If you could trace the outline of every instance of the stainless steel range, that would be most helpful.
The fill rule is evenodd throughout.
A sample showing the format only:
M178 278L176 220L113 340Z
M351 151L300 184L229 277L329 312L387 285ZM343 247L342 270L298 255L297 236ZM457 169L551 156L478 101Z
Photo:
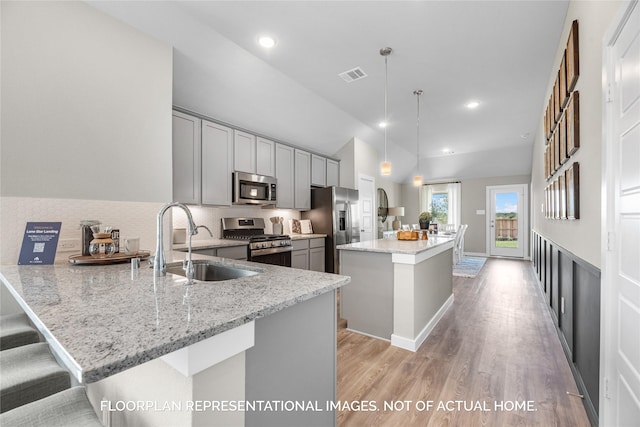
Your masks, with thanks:
M290 236L286 235L264 234L265 223L263 218L222 218L222 239L249 240L247 256L249 261L257 262L276 265L291 266L291 252L293 248Z

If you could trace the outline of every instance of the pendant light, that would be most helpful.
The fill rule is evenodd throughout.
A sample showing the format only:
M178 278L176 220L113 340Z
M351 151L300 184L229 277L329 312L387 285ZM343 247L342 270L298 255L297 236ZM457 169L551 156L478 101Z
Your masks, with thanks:
M412 93L416 95L417 103L417 119L416 123L417 133L417 161L416 174L413 178L413 185L417 187L422 186L423 178L420 174L420 157L419 153L420 141L420 97L423 92L420 88Z
M387 119L388 95L387 88L388 70L387 65L388 57L392 52L392 48L388 47L380 49L380 53L385 59L385 77L384 100L384 121L380 125L384 130L384 160L381 164L380 174L384 176L387 176L391 174L391 163L387 159L387 126L388 124Z

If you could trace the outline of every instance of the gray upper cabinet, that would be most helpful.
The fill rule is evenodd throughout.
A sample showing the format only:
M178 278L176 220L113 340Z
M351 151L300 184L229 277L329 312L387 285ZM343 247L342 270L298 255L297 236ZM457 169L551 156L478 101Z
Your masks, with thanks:
M318 155L312 154L311 159L311 185L315 186L326 187L326 165L327 159Z
M256 174L275 177L275 142L257 136L256 143Z
M294 151L294 171L295 175L294 188L294 208L299 209L306 210L310 209L311 201L310 181L311 177L310 169L311 161L311 154L305 151L296 149Z
M231 205L232 201L232 174L231 165L233 164L234 152L234 132L231 128L211 122L203 120L202 123L202 204L215 205Z
M256 173L256 137L251 134L237 130L234 130L234 158L233 162L235 171L239 171L253 174Z
M200 119L189 115L174 111L172 119L172 141L173 183L173 200L190 204L199 204L201 201L201 123Z
M340 186L339 181L339 172L340 166L339 162L331 159L326 159L326 186Z
M281 144L275 143L275 176L277 180L277 201L276 206L279 208L294 209L294 148Z

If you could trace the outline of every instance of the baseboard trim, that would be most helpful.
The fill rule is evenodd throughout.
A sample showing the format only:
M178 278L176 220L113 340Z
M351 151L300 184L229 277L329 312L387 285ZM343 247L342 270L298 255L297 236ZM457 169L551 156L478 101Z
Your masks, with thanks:
M454 295L452 294L445 302L418 335L415 339L411 339L393 334L391 337L391 345L411 351L416 352L426 339L444 315L447 310L451 307L454 301Z

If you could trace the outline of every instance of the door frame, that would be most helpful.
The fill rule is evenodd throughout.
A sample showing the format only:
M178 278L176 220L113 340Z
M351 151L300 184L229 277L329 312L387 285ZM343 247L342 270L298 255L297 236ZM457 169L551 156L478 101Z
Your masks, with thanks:
M522 242L523 254L522 259L529 260L529 210L528 206L529 192L528 184L508 184L504 185L486 186L486 194L485 219L486 255L491 257L491 208L492 202L490 197L492 190L506 190L512 188L522 192ZM515 258L520 259L520 257L512 257Z
M372 209L373 214L372 219L372 240L377 239L377 222L376 207L378 202L377 199L376 182L375 177L360 173L358 175L358 191L361 192L361 188L360 182L363 180L372 182L371 183L373 191L372 196ZM358 202L358 209L360 232L360 241L362 241L363 224L363 214L362 199L359 195Z
M612 48L636 8L640 8L639 1L635 0L628 3L611 22L610 27L603 38L602 57L603 82L602 87L602 135L603 145L601 165L601 278L600 341L599 418L600 426L615 422L615 404L619 396L615 388L615 375L618 370L616 342L620 331L618 327L617 286L613 285L620 255L618 249L616 235L619 231L617 226L616 207L619 202L615 197L616 193L615 187L619 172L616 161L617 155L614 149L615 131L616 123L613 116L612 100L610 92L616 80Z

